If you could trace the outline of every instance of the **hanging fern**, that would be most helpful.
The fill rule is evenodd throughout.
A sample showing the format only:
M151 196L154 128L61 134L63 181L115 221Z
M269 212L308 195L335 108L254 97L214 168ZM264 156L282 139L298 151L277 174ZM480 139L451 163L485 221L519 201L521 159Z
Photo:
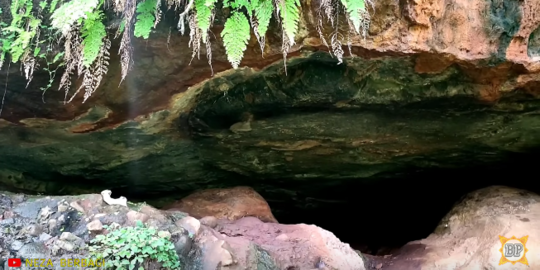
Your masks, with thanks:
M31 40L37 35L41 21L32 14L33 4L33 0L19 0L12 3L10 10L13 18L9 26L3 28L1 37L2 45L2 56L0 56L0 63L2 63L5 58L5 54L10 54L12 62L15 63L20 61L24 61L23 56L31 51Z
M364 26L365 20L368 15L366 8L366 1L370 0L341 0L341 2L348 14L349 19L353 25L356 33L360 34L360 29Z
M195 7L196 15L195 19L199 28L201 32L201 38L203 42L206 42L206 37L211 24L212 19L213 15L213 11L216 0L195 0Z
M93 13L89 13L84 21L83 26L81 29L81 36L83 39L82 46L83 44L83 54L82 52L83 60L83 66L87 68L94 62L100 52L103 45L103 39L106 35L105 25L102 23L102 19L103 15L102 11L98 11Z
M134 31L134 36L143 38L147 40L149 36L152 29L155 25L156 17L156 11L158 0L146 0L138 4L136 10L137 14L135 26Z
M221 33L228 58L229 61L235 69L237 68L240 63L246 49L250 36L250 26L248 21L245 15L241 12L235 11L227 20L224 27L223 31Z
M122 19L119 25L108 27L117 28L113 38L120 37L119 51L121 68L121 84L126 77L132 65L133 59L132 36L148 39L152 31L162 19L162 5L179 12L178 30L184 35L185 25L190 29L188 46L192 48L192 60L201 53L201 44L205 44L204 48L208 62L212 68L211 30L219 0L12 0L8 11L0 9L0 14L9 12L11 16L0 16L0 68L9 57L13 63L20 62L26 79L30 82L35 69L39 68L48 72L51 78L45 90L51 87L56 69L63 67L64 72L60 79L59 90L65 91L65 102L71 102L79 92L84 90L83 103L95 92L108 70L111 44L104 21L107 8L113 11ZM286 56L294 44L299 28L301 7L300 0L220 0L223 8L230 11L221 34L228 60L234 69L239 67L251 36L251 27L263 54L272 17L281 25L282 49L285 64ZM370 20L368 8L376 0L321 0L318 13L318 22L315 27L323 42L337 59L340 64L343 60L343 45L351 47L350 36L360 34L366 36ZM68 100L68 94L71 90L73 76L82 77L83 83ZM345 12L349 32L344 34L340 32L340 12ZM328 44L323 33L323 21L329 22L333 29ZM51 49L54 43L63 46L65 51L59 54ZM45 24L43 18L51 20ZM47 64L40 67L39 63Z
M274 11L274 7L272 1L273 0L252 0L251 2L254 16L252 16L252 26L254 30L256 36L261 48L261 52L264 52L265 42L265 36L269 26L272 15Z
M295 36L297 32L298 28L299 18L300 18L299 9L300 4L299 0L281 0L279 3L279 8L283 31L285 36L289 39L287 42L290 46L295 44Z
M51 25L52 27L61 31L64 36L70 31L72 26L82 18L86 18L87 14L91 14L97 8L100 3L100 0L72 0L72 1L65 3L54 12L51 17L52 20Z

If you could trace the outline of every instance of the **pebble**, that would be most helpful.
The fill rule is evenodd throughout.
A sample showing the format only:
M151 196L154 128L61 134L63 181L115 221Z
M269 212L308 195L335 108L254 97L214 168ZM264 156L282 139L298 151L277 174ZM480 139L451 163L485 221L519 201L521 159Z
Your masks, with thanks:
M68 232L63 232L60 237L60 240L64 240L72 242L78 241L82 240L81 239L73 234L74 233Z
M32 224L24 228L24 232L29 235L34 236L39 236L43 231L42 227L41 226Z
M48 240L52 238L52 236L46 233L42 233L39 237L39 241L42 241L43 242Z
M87 226L86 226L89 231L99 231L103 230L103 225L100 220L95 220L87 224Z
M58 207L58 212L61 213L62 213L68 210L68 206L64 204L59 204Z
M75 250L75 246L71 243L67 241L63 240L57 240L54 245L55 247L63 249L70 252Z

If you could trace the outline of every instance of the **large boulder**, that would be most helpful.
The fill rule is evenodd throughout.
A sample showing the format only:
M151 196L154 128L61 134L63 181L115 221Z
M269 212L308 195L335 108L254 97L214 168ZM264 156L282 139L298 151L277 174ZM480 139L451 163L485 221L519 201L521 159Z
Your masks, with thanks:
M278 223L274 217L268 204L263 197L250 187L233 187L235 188L211 189L201 190L181 199L181 200L163 208L164 210L168 210L172 209L181 211L187 213L192 216L198 218L202 218L208 216L212 216L219 219L237 220L241 218L251 216L256 217L262 221L267 222L271 222Z
M425 239L411 242L390 256L370 258L368 265L383 265L385 270L438 270L461 269L465 270L488 269L540 269L540 240L540 195L523 190L500 186L493 186L470 193L447 214L433 233ZM524 245L519 257L503 256L509 254L503 244L510 243L521 243L517 240L521 240ZM524 256L526 264L516 261ZM415 211L424 211L422 208Z

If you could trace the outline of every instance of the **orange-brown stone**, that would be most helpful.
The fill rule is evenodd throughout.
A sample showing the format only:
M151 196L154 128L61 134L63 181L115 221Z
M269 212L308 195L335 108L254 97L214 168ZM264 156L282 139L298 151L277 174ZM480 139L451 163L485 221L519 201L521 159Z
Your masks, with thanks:
M208 216L213 216L220 219L236 220L248 216L256 217L265 222L278 223L274 217L268 204L263 197L250 187L233 187L235 188L215 189L210 189L198 191L164 208L167 210L179 210L187 213L196 218L202 218Z

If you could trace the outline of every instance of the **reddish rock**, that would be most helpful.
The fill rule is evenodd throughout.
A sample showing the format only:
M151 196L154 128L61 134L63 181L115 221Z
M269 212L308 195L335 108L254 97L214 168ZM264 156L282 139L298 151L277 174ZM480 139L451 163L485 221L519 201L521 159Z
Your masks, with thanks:
M270 223L264 223L252 217L247 217L233 222L229 221L221 221L216 230L222 234L222 239L228 243L234 254L242 254L241 249L247 249L246 245L237 244L239 241L248 240L263 248L267 251L274 260L279 269L317 269L316 265L324 265L325 269L358 270L364 269L364 265L360 256L347 244L342 243L334 234L316 226L303 224L289 225Z
M198 218L202 218L206 216L213 216L219 219L237 220L244 217L251 216L256 217L265 222L269 222L278 223L274 217L268 204L263 197L250 187L233 187L235 188L217 189L209 189L196 192L168 206L163 208L167 210L177 210L188 213L192 216Z
M540 269L540 253L534 251L540 249L540 242L532 240L540 238L540 196L536 194L522 190L499 186L494 186L471 192L447 214L433 233L425 239L411 242L389 256L379 257L365 256L368 260L368 264L375 265L382 263L384 270L410 270L425 269L436 270L459 269L469 270L484 269ZM518 239L529 237L524 246L528 249L525 255L528 266L518 262L514 265L510 262L500 265L502 255L501 250L502 246L501 237L508 239L514 237Z

